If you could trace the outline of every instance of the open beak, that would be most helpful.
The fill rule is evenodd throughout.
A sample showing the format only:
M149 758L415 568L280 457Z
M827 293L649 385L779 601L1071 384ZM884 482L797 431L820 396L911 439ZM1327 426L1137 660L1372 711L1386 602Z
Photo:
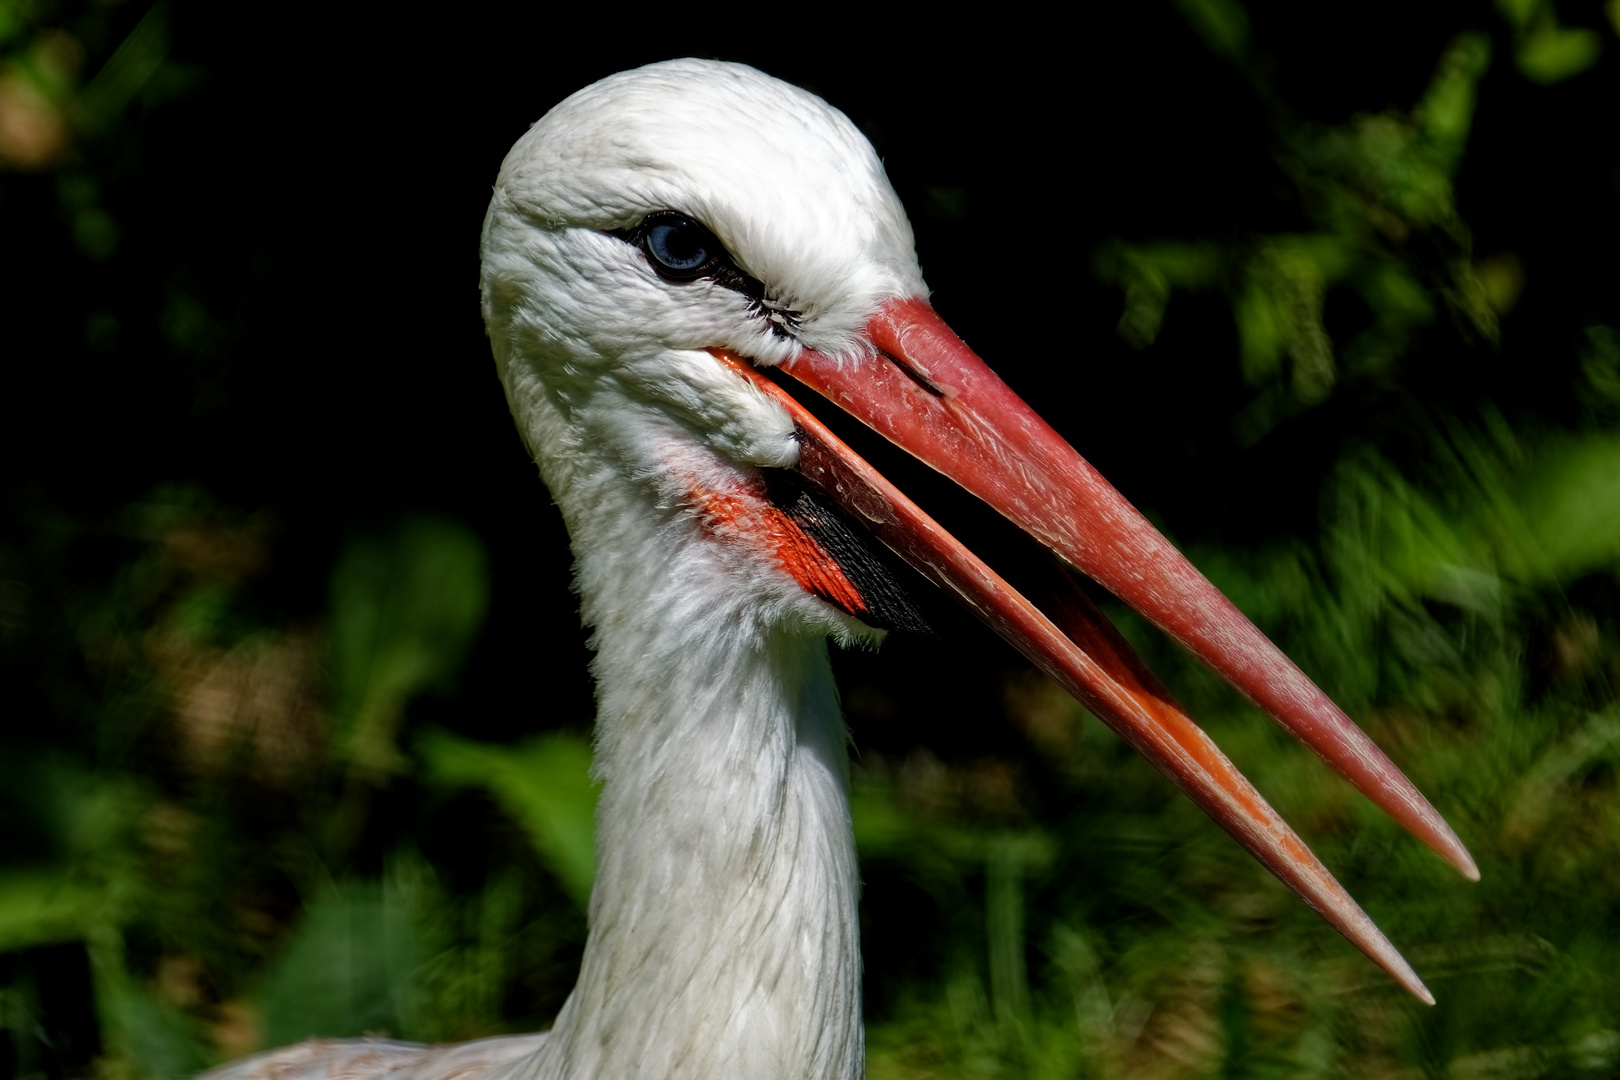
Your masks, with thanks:
M782 368L911 454L984 500L1064 560L1107 588L1207 663L1423 842L1472 881L1479 877L1472 858L1440 815L1361 730L1114 489L975 355L921 298L889 302L867 325L876 353L860 362L842 362L808 350ZM1094 605L1067 580L1056 599L1039 608L985 565L750 363L715 350L792 414L801 435L800 471L926 577L948 590L1159 768L1256 858L1406 989L1429 1004L1433 999L1411 968L1314 855L1160 685Z

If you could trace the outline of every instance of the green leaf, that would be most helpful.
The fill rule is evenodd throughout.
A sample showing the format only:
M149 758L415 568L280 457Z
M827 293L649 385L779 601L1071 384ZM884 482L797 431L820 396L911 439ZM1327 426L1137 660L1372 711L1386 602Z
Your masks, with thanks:
M21 32L24 22L24 17L17 0L0 0L0 45L4 43Z
M99 1007L111 1015L106 1018L120 1056L126 1058L136 1075L147 1080L185 1080L210 1064L204 1053L200 1025L177 1010L138 987L125 977L115 979L98 998Z
M162 67L169 51L168 15L166 5L158 3L151 7L100 70L79 95L74 111L82 126L93 131L111 123Z
M64 874L45 871L13 871L0 876L0 953L41 945L82 939L91 925L99 921L103 904L99 892L74 881Z
M1458 36L1443 55L1429 86L1415 110L1415 117L1426 136L1454 163L1467 140L1476 103L1476 86L1490 64L1491 48L1489 38L1479 33L1465 33Z
M1532 32L1523 39L1517 51L1516 60L1522 73L1535 82L1549 84L1565 80L1581 73L1595 63L1601 50L1601 43L1597 33L1587 29L1563 29L1549 26Z
M596 868L594 834L597 787L590 774L591 750L586 739L563 733L547 734L513 746L483 744L438 731L423 738L417 746L435 781L452 786L482 786L491 793L502 808L524 827L539 856L582 909L587 907Z
M1240 58L1248 44L1250 31L1247 11L1235 0L1177 0L1181 13L1205 41L1209 48L1216 53L1233 58Z
M431 953L419 920L417 899L408 885L392 880L337 885L316 901L267 976L261 994L266 1040L270 1046L281 1046L313 1037L352 1037L378 1032L405 1038L414 1037L421 1022L415 1011L419 969Z
M1505 19L1518 30L1524 28L1543 5L1544 0L1497 0L1496 6Z
M331 634L338 723L347 736L350 755L358 764L381 772L401 764L393 742L404 707L412 697L428 689L448 690L485 617L489 592L487 560L481 540L462 524L438 518L408 518L386 537L364 537L349 543L333 573L331 588Z
M1233 312L1238 328L1240 361L1245 382L1253 387L1267 382L1280 374L1284 340L1283 319L1270 292L1251 277L1233 300Z
M1596 435L1570 441L1546 453L1518 487L1518 511L1531 543L1523 550L1508 553L1513 567L1524 579L1535 582L1567 581L1593 569L1620 562L1620 436Z

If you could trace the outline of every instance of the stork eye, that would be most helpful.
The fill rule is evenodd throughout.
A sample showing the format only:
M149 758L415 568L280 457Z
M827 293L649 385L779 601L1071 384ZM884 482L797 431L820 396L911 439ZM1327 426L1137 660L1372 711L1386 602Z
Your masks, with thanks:
M747 297L751 314L765 321L771 334L781 338L792 339L804 316L789 304L768 297L765 285L738 266L717 237L703 224L674 209L655 210L633 226L605 230L605 234L640 250L663 281L685 284L702 278Z
M662 277L675 281L691 281L711 270L724 251L721 244L706 227L682 214L668 212L647 219L643 226L642 247Z

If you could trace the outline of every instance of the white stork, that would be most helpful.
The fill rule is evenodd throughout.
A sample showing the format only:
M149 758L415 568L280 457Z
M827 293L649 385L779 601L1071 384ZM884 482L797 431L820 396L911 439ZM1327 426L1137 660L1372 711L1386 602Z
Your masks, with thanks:
M483 314L510 409L571 534L583 619L594 628L599 861L580 979L549 1033L435 1048L367 1041L305 1043L220 1070L234 1079L396 1075L428 1080L478 1073L510 1080L855 1079L863 1073L856 855L847 792L846 739L825 642L872 641L911 610L865 546L874 536L961 600L1158 766L1256 857L1406 989L1433 1002L1417 976L1341 887L1077 593L1038 609L923 514L763 373L772 367L801 381L975 494L1185 644L1470 879L1478 873L1456 835L1365 735L952 333L929 306L907 219L871 147L849 120L817 97L743 66L683 59L614 75L561 102L519 140L503 163L483 229Z

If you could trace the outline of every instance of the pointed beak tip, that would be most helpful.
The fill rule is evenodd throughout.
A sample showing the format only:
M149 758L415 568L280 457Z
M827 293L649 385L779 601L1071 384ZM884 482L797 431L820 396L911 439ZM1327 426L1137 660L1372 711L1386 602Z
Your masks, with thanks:
M1439 827L1432 839L1426 837L1433 851L1470 882L1478 883L1481 875L1476 861L1461 840L1435 811L1433 818Z
M868 328L875 350L868 364L852 365L809 351L781 369L989 504L1066 562L1105 586L1199 656L1468 879L1479 880L1476 862L1438 813L1372 741L1117 492L966 347L922 299L888 304ZM929 580L956 593L972 610L1160 768L1245 847L1417 999L1433 1005L1433 995L1332 876L1196 724L1178 707L1104 618L1088 606L1053 608L1053 618L989 569L782 391L739 359L734 366L782 399L802 431L800 472L834 496Z
M1380 942L1373 949L1362 948L1366 955L1382 968L1399 986L1425 1005L1435 1006L1436 999L1408 962L1380 935Z

